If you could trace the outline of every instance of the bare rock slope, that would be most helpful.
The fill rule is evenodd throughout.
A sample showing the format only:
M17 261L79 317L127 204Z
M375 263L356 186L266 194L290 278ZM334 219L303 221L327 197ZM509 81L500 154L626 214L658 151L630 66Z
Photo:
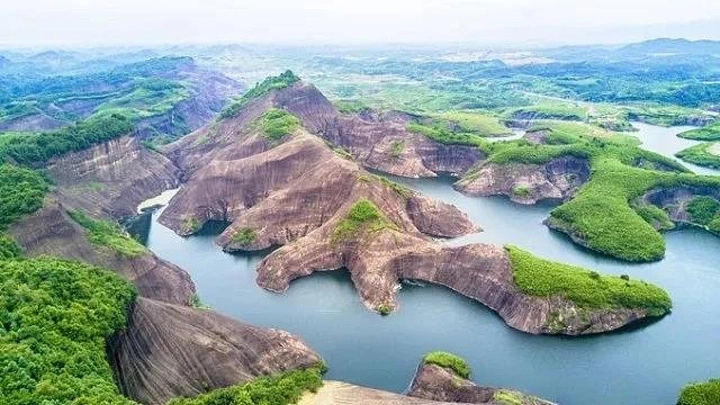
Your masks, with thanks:
M22 248L25 254L31 257L45 255L49 255L77 260L115 271L126 279L134 284L141 296L181 305L187 305L195 291L195 287L187 273L178 267L157 257L148 251L136 257L125 257L108 248L92 244L88 240L85 229L70 218L63 205L53 198L47 198L42 209L24 218L12 226L9 232Z
M424 136L408 132L406 128L413 116L397 112L381 113L372 111L350 114L340 114L319 90L312 85L302 82L298 82L282 90L272 92L263 97L250 101L231 122L221 122L210 131L192 135L170 147L168 155L173 159L185 154L187 148L196 149L198 153L208 148L205 141L207 134L224 134L233 127L243 126L258 113L272 107L286 110L299 118L306 129L311 133L317 135L350 152L358 163L368 168L406 177L433 177L441 173L461 175L484 157L481 151L474 147L457 145L445 145L434 141Z
M142 147L137 138L125 136L93 147L83 151L67 154L50 162L47 169L50 176L56 184L58 198L65 205L74 209L79 209L98 217L104 216L117 219L135 214L139 203L168 189L173 188L178 184L181 173L165 156Z
M239 322L210 311L173 305L139 297L130 312L128 326L109 343L108 354L121 390L126 395L146 405L160 405L177 396L195 396L211 389L243 383L256 377L314 365L321 361L320 357L297 338L284 331L256 327Z
M138 203L176 185L181 172L162 155L145 150L135 138L125 137L78 153L69 154L53 161L48 171L57 186L39 211L19 221L8 230L28 256L50 255L79 260L115 271L136 286L139 296L128 314L128 327L114 336L109 343L109 359L122 393L146 405L164 404L174 396L193 396L211 389L242 383L259 376L307 366L321 361L320 357L297 338L284 331L254 327L222 316L211 311L189 308L196 288L185 271L147 251L129 257L110 248L90 241L87 230L72 219L67 210L83 210L98 219L112 220L134 214Z
M506 405L510 403L516 405L552 405L551 403L516 391L501 388L485 387L478 386L471 381L458 375L453 370L433 364L422 362L417 370L407 395L414 397L437 401L474 404L501 405Z

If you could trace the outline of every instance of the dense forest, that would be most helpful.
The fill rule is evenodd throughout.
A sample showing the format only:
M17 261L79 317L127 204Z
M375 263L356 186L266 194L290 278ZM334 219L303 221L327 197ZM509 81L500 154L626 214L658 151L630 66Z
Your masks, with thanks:
M110 115L84 121L73 126L45 133L21 134L11 134L0 136L0 158L24 165L38 167L52 158L70 152L83 150L93 145L107 141L129 133L133 130L132 122L128 117L117 114Z

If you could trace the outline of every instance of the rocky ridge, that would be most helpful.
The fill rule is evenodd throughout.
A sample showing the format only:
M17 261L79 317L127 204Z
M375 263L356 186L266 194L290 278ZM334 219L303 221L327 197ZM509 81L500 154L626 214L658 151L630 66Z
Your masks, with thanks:
M458 145L445 145L431 140L424 136L408 132L406 127L413 117L407 113L393 112L381 113L370 110L351 114L341 114L325 97L317 88L304 82L297 82L289 87L249 102L231 122L219 122L212 132L221 136L245 124L260 111L264 111L271 107L284 109L300 119L304 128L313 134L318 135L348 152L364 167L406 177L434 177L440 174L461 175L476 163L483 158L482 152L475 147ZM172 159L177 156L177 151L194 146L200 152L204 148L198 147L208 132L201 132L190 136L168 149L168 156Z

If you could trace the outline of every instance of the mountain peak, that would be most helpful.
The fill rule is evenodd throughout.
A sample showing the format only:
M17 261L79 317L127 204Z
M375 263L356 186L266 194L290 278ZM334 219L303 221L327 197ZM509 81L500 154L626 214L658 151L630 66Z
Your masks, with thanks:
M286 88L300 81L300 77L298 76L290 70L286 70L286 71L276 76L269 76L262 81L258 83L252 88L232 103L220 114L220 118L229 118L236 115L249 101L261 97L274 90L278 90Z

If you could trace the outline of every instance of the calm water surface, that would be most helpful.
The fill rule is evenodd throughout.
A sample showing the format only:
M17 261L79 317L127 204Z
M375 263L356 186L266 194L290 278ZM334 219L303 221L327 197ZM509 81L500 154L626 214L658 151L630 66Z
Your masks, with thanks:
M428 195L455 205L467 213L485 231L446 242L453 244L477 242L512 243L543 257L588 267L607 273L624 274L650 281L666 289L674 300L674 313L660 321L635 330L590 337L572 338L527 335L509 328L492 312L481 305L442 288L405 286L400 293L400 306L397 312L385 318L364 309L346 271L320 273L294 282L286 294L278 295L264 291L255 284L255 269L261 255L226 255L215 245L212 233L184 239L156 222L155 212L146 243L154 253L190 271L203 302L220 312L252 324L285 329L302 337L325 358L330 370L326 377L401 393L407 387L420 357L427 351L440 349L456 352L468 360L474 370L474 378L479 384L511 387L565 404L626 404L643 405L674 404L680 388L685 382L720 377L720 239L693 229L667 233L667 255L663 261L651 264L631 265L595 255L572 244L566 237L548 230L542 223L552 207L546 206L524 207L499 198L471 198L454 191L449 180L419 180L395 179ZM646 142L656 135L642 133Z

